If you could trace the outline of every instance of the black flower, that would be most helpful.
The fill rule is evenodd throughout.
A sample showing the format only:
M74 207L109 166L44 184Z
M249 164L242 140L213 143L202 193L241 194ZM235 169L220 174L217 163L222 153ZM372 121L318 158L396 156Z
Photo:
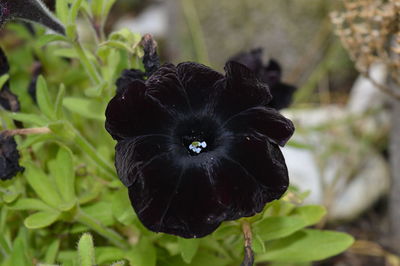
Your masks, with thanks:
M18 19L41 24L61 34L65 34L65 30L61 23L51 14L43 3L39 0L0 0L0 27L9 20Z
M17 145L13 137L6 136L0 133L0 179L5 180L10 179L15 176L19 172L21 172L25 169L19 165L19 154L17 149Z
M254 72L260 80L268 84L273 98L268 106L272 107L278 110L288 107L292 102L293 95L296 90L294 86L281 82L282 71L281 67L278 62L273 59L270 59L267 65L263 65L262 58L263 50L259 48L245 53L241 53L231 58L232 61L238 62L246 66Z
M261 211L267 202L280 198L288 186L288 174L285 162L278 145L283 146L295 131L292 122L267 106L271 99L271 95L266 85L258 81L254 73L240 63L230 62L225 65L225 76L205 66L195 63L182 63L176 66L169 64L163 65L145 81L137 79L135 73L125 72L116 96L109 103L106 112L106 128L113 138L117 140L115 164L119 178L128 188L131 202L139 218L146 227L155 232L163 232L188 238L201 237L213 232L221 222L251 216Z

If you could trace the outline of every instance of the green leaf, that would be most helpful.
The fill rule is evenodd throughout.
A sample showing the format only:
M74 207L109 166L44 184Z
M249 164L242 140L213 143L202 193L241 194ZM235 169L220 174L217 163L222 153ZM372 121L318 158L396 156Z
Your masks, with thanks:
M105 107L103 103L97 102L96 101L83 98L69 97L65 97L64 100L63 105L70 111L78 114L86 118L98 120L103 121L105 120L105 116L104 113Z
M57 95L54 110L55 108L55 115L57 119L62 119L63 115L62 109L63 101L65 93L65 88L64 84L60 84L58 93Z
M141 237L138 243L126 254L126 258L130 261L130 265L151 266L155 266L156 264L156 252L155 248L148 238L144 237Z
M12 252L9 265L28 266L33 264L30 261L27 256L27 235L26 231L22 229L23 230L19 230L18 235L14 242L12 250Z
M4 190L3 193L2 197L3 201L7 203L11 203L15 201L21 193L18 191L17 190L15 186L8 187L10 188Z
M301 229L306 226L305 222L302 217L288 216L274 216L272 217L267 217L260 221L253 223L253 227L254 233L259 235L264 241L270 240L287 236Z
M125 255L125 251L121 250L120 248L112 247L96 247L96 262L100 265L104 265L107 263L124 259Z
M112 225L114 222L113 216L111 210L110 212L112 205L110 202L100 201L93 204L86 206L82 207L82 210L87 214L94 218L94 219L107 226Z
M190 264L193 258L196 254L199 246L199 239L187 239L179 237L178 238L178 242L182 258L186 263Z
M230 223L226 222L228 223L224 223L212 234L215 239L225 239L230 236L235 235L239 235L241 234L241 230L239 224L234 224Z
M54 209L42 201L38 199L32 198L22 198L7 207L13 210L31 210L46 211L50 211L54 210Z
M263 239L258 235L254 235L252 244L252 248L255 253L264 253L266 252L266 248Z
M35 213L27 217L24 221L25 226L30 229L36 229L46 227L52 224L57 220L60 215L60 213L59 212L51 211L42 211Z
M66 41L68 40L64 36L56 34L46 34L41 36L37 39L36 44L38 47L42 47L49 43L57 41Z
M16 120L21 122L30 124L36 126L44 126L48 124L48 120L38 115L34 114L20 113L21 112L17 113L8 113L11 119Z
M52 163L49 163L50 172L55 181L61 196L64 202L74 204L77 199L75 193L75 177L73 160L73 156L71 151L66 147L60 146L59 150L54 161L49 161Z
M5 74L1 76L0 79L0 88L4 88L3 87L9 79L9 74Z
M36 94L38 105L43 114L50 119L55 119L55 115L53 106L48 90L47 84L44 78L41 75L38 77L36 89Z
M285 238L280 239L267 243L267 252L264 254L256 256L256 262L274 261L289 262L305 262L321 260L325 259L343 252L353 244L354 240L350 235L343 233L328 231L324 231L309 229L304 229Z
M58 18L65 24L67 23L68 19L68 15L69 11L68 6L68 1L66 0L57 0L56 2L55 0L56 6L56 13Z
M327 212L325 208L323 206L317 205L306 205L308 206L303 206L296 208L293 214L297 215L303 218L307 226L313 225L317 223L325 216Z
M59 250L60 245L60 241L59 239L55 239L47 248L47 249L44 261L49 264L53 264L56 262L57 254Z
M95 252L94 247L93 240L92 236L88 233L84 233L86 234L83 234L78 243L78 247L79 265L82 266L91 266L96 264L95 261Z
M128 193L126 188L123 188L113 194L112 200L112 204L111 209L114 216L117 220L123 224L127 225L132 224L132 220L133 221L135 216L133 211L132 211L129 198Z
M106 46L119 49L125 50L129 52L129 53L133 53L133 50L124 42L115 40L111 40L100 44L100 48L102 46Z
M38 196L40 198L46 203L51 206L58 208L62 203L61 197L57 192L57 190L55 186L42 170L40 169L32 163L27 163L26 167L25 176L27 180L30 185L34 190Z
M75 0L70 10L69 17L69 23L74 24L76 19L78 15L78 13L82 3L82 0Z
M56 139L56 136L53 134L49 133L50 134L48 134L28 135L21 145L18 146L19 149L22 150L26 149L30 147L35 144L52 140Z

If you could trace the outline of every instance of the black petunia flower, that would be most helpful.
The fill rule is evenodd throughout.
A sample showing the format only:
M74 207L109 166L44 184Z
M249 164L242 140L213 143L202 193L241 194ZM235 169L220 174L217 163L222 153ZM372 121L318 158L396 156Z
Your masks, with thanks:
M21 172L25 169L19 165L19 154L17 149L17 145L13 137L0 134L0 179L5 180L10 179L15 176L19 172Z
M270 59L267 65L263 65L262 56L263 50L259 48L246 53L241 53L231 58L230 60L238 62L246 66L255 73L260 80L268 84L272 95L272 101L267 105L278 110L288 107L292 102L293 95L296 90L294 86L281 82L282 72L281 66L278 62L273 59Z
M115 162L118 175L124 185L128 187L131 203L142 223L152 231L169 233L187 238L202 237L214 231L222 221L233 220L254 215L262 210L266 203L281 197L288 187L288 174L284 158L278 145L283 146L295 131L291 121L285 118L274 109L267 106L271 99L271 95L267 86L258 80L252 71L238 62L228 62L225 67L226 75L224 76L203 65L195 63L165 64L156 71L145 81L137 79L135 73L125 72L116 96L109 103L106 112L106 129L117 142Z

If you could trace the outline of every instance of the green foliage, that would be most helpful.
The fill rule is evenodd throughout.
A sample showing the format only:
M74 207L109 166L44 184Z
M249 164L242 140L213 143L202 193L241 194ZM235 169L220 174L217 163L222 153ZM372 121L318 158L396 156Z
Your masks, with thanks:
M25 127L48 127L52 133L17 138L25 172L12 180L0 183L0 261L1 265L30 265L39 261L43 265L138 265L143 266L166 265L239 265L243 257L243 239L240 220L223 223L213 234L201 239L185 239L163 234L156 234L145 229L136 216L130 204L127 190L117 178L113 164L114 142L104 129L104 112L108 101L115 93L114 83L124 68L138 68L143 52L139 45L141 36L124 29L106 36L102 28L115 0L56 0L56 14L67 30L67 37L51 34L46 35L41 26L36 26L36 36L32 37L22 25L10 24L6 27L25 44L7 48L12 69L11 74L0 77L0 86L10 79L11 89L20 97L22 108L21 113L7 113L0 111L6 124L11 126L12 119L23 122ZM352 237L341 233L304 229L319 222L325 214L325 209L320 206L301 206L285 197L267 205L261 214L246 219L251 223L253 234L253 247L257 261L302 262L320 260L342 252L352 244ZM82 43L77 40L76 18L81 15L101 27L92 42ZM36 105L25 90L30 81L29 69L36 59L44 69L36 82Z

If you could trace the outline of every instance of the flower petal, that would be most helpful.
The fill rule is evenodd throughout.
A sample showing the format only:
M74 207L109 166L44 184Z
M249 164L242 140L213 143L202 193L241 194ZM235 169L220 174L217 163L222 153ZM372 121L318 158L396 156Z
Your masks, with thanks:
M257 106L264 106L270 101L272 97L267 85L259 81L254 73L242 64L232 61L227 63L225 67L226 73L226 86L220 92L219 96L219 101L216 107L216 112L225 119L242 111Z
M180 82L177 75L177 71L174 65L170 64L166 64L161 67L146 81L146 85L148 89L146 93L159 101L159 103L167 108L182 112L187 112L189 109L189 103L186 95L181 83Z
M252 177L247 170L232 158L224 158L213 168L213 175L215 178L215 182L214 187L220 203L228 208L225 212L225 220L234 220L243 217L251 216L261 211L266 203L272 199L268 198L264 187L257 183L257 180Z
M119 94L123 93L124 90L129 87L131 83L136 81L139 80L144 81L145 79L145 73L140 70L134 69L127 69L122 71L121 77L118 78L116 82L117 88L117 94Z
M249 135L236 136L228 153L231 158L245 169L258 183L261 186L267 191L267 201L271 201L280 198L287 188L289 183L288 172L284 158L279 148L276 144L270 143L268 139L264 137L249 134Z
M279 83L271 87L271 92L273 96L273 98L269 104L268 103L269 106L278 110L288 107L292 103L293 95L297 88L293 86L283 83Z
M141 168L142 168L158 157L165 155L169 151L168 142L168 136L160 135L147 135L119 141L116 146L115 163L118 176L124 185L128 187L134 183Z
M175 165L173 157L166 155L156 159L151 163L143 168L136 182L129 189L129 194L134 208L143 224L152 231L172 234L187 238L202 237L214 231L225 218L223 211L225 207L218 204L218 200L208 176L204 168L193 165L194 166L182 168Z
M178 76L186 92L188 98L190 102L192 109L196 110L200 108L204 108L210 101L215 92L215 87L219 81L223 81L224 77L223 75L202 64L195 63L189 62L177 64L177 70Z
M293 124L290 120L283 117L280 113L275 110L271 108L259 107L255 107L246 110L232 117L226 121L225 126L234 132L241 133L249 133L254 132L260 133L268 137L279 145L283 147L293 134L295 129Z
M19 159L20 157L14 137L10 137L0 134L0 179L5 180L10 179L17 175L18 172L23 172L24 168L19 165Z
M252 71L257 74L263 68L263 64L262 59L263 49L261 48L257 48L255 49L254 49L249 52L243 52L229 59L231 60L228 61L234 61L242 64L249 68Z
M129 83L129 87L124 90L121 94L117 94L109 103L106 110L106 121L105 125L107 130L112 136L113 138L118 140L148 134L163 134L170 123L172 119L171 113L151 97L146 94L146 87L144 83L138 80Z

